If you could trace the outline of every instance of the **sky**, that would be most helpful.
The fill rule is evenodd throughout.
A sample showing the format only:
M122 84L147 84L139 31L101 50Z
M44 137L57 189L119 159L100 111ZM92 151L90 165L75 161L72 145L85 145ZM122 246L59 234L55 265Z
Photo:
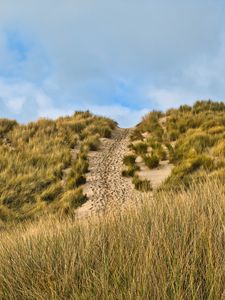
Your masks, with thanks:
M85 0L0 0L0 117L16 119L20 122L25 123L42 117L55 118L59 116L71 114L76 110L84 110L88 109L94 113L110 117L118 121L121 127L132 126L139 122L142 116L152 109L163 110L183 104L191 104L197 100L208 99L219 101L225 101L225 1L221 0Z

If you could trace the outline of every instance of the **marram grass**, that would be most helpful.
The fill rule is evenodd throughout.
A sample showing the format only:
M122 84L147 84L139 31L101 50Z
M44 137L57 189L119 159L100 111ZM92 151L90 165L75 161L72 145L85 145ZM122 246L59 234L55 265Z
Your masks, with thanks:
M122 213L116 213L83 220L77 220L73 218L58 219L52 216L32 222L17 225L9 230L5 229L0 232L0 299L114 299L205 299L225 299L225 237L224 233L225 225L225 187L215 180L207 180L197 185L193 184L188 191L174 192L160 192L149 199L145 197L138 199L140 206Z

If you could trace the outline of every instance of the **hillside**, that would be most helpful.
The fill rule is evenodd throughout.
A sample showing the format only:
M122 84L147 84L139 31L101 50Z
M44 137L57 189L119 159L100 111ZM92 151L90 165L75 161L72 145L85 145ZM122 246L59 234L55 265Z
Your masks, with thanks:
M87 200L86 196L83 192L82 186L86 181L86 174L88 170L88 155L89 151L97 150L100 145L100 138L105 137L110 138L112 130L116 127L116 123L109 119L95 116L88 112L76 112L73 116L60 118L55 121L44 119L24 125L19 125L16 121L12 121L4 119L0 119L0 217L1 221L19 220L49 212L58 211L64 213L71 211L81 205Z
M153 191L161 189L180 189L183 185L187 188L194 182L199 181L207 175L211 178L218 178L223 181L225 176L225 104L209 101L198 101L192 107L186 105L163 112L154 111L147 114L135 128L126 129L118 128L116 122L106 118L95 116L88 112L76 112L72 117L63 117L56 120L41 119L22 126L15 121L0 119L0 218L1 222L21 220L51 212L62 214L72 213L78 208L77 212L79 216L121 208L126 209L128 204L135 204L141 196L142 191L152 196Z
M208 101L196 102L192 107L184 105L177 109L171 109L164 113L155 111L148 113L135 128L119 128L115 122L107 118L95 116L88 112L76 112L73 116L60 118L55 121L44 119L24 125L5 119L0 119L0 299L119 299L123 300L142 299L224 299L225 291L225 238L224 234L225 214L225 190L224 186L225 170L225 104Z
M192 106L183 105L177 109L171 109L164 113L156 111L151 112L143 118L142 122L136 127L131 137L131 142L129 147L131 151L130 155L125 158L125 164L128 166L124 175L133 177L133 182L136 186L136 188L144 190L154 187L165 189L178 189L183 185L188 188L193 182L199 181L207 174L210 178L217 177L224 181L225 175L225 104L209 101L198 101ZM163 185L157 183L157 178L165 179Z

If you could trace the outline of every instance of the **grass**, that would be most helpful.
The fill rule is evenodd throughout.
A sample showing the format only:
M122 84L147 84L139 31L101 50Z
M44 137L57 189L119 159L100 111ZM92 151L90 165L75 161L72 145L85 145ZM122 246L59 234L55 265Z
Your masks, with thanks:
M135 133L132 137L133 149L135 154L141 155L146 165L151 168L157 167L157 163L154 164L151 157L156 157L161 161L168 159L174 165L174 169L170 177L167 181L167 186L171 188L183 182L186 186L192 181L193 177L201 176L206 170L209 173L217 172L224 167L225 159L225 134L224 130L225 126L225 104L221 102L214 102L210 101L198 101L192 106L183 105L176 109L169 109L166 113L158 112L151 112L145 116L135 129ZM151 148L151 151L141 151L134 145L145 144L145 149ZM143 137L148 132L147 139ZM142 139L138 139L141 135Z
M73 214L73 210L77 208L83 204L87 201L87 199L86 195L83 194L83 191L81 187L79 187L79 188L66 191L61 199L61 203L57 204L56 208L58 206L60 211L67 214Z
M147 192L152 191L152 186L150 181L145 179L140 179L138 175L135 175L132 180L132 182L137 190L143 192Z
M129 166L125 169L122 170L122 176L127 177L132 177L134 176L136 172L140 170L140 168L137 164L133 164L135 165Z
M188 191L183 190L179 193L171 192L162 192L155 194L153 199L143 197L139 199L140 205L123 213L116 213L93 219L77 221L72 218L62 218L46 216L38 221L29 222L0 231L0 299L125 299L223 299L225 295L225 258L224 254L225 246L224 226L225 194L224 186L215 180L207 179L207 181L192 185ZM73 198L73 194L69 193L66 197Z
M135 163L137 157L134 155L126 155L123 159L123 164L127 166L133 166Z
M89 151L97 151L100 147L101 142L100 141L100 135L98 134L90 136L89 136L85 138L83 142L82 147L86 148Z
M134 144L133 143L133 148L135 151L137 155L142 155L147 153L148 146L147 143L143 142L138 142Z
M29 218L45 211L54 209L59 206L55 205L55 201L59 203L63 206L64 195L69 191L76 190L85 183L85 175L88 170L88 152L98 150L101 137L110 137L111 131L115 128L116 123L107 118L95 116L88 111L84 112L76 112L71 116L63 117L59 118L54 121L49 119L41 119L36 122L32 122L26 125L21 125L14 121L4 119L0 119L0 222L10 222L14 220Z
M143 161L144 161L146 166L150 169L154 169L154 168L158 167L159 163L159 159L158 156L154 155L146 155L144 156L143 157Z

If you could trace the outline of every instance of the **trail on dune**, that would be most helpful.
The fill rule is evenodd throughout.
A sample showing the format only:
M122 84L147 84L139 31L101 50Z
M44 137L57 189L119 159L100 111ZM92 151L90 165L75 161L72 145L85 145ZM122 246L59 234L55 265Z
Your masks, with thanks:
M101 139L102 145L100 150L90 154L89 160L90 164L89 171L87 175L87 183L85 186L84 191L87 195L89 199L78 211L79 214L87 214L94 212L104 211L108 209L119 208L127 201L131 201L137 193L130 179L122 177L121 173L123 166L123 158L128 151L129 137L132 129L126 129L118 128L114 131L111 139Z
M137 205L144 198L144 194L150 196L152 192L145 193L139 192L134 188L131 178L126 178L122 176L123 162L123 158L129 151L128 146L130 143L130 135L133 129L116 128L113 132L111 139L101 139L101 146L100 150L94 152L90 152L89 157L89 171L86 176L87 182L84 187L84 192L88 197L88 201L81 207L77 209L77 216L87 216L92 214L117 209L125 210L128 206ZM162 161L157 169L151 170L145 166L143 162L139 163L140 169L138 173L141 178L144 179L150 180L154 190L170 175L173 166L167 161Z

